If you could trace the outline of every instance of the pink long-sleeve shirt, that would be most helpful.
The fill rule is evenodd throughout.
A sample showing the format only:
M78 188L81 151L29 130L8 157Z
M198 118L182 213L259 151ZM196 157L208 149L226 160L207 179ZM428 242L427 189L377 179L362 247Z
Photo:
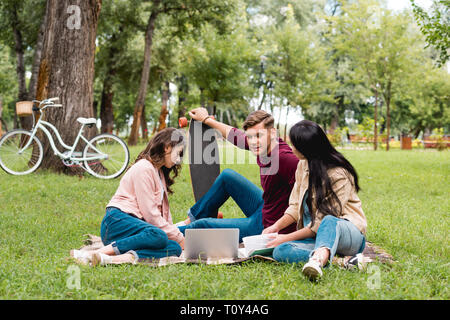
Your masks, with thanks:
M128 170L122 178L119 187L109 203L106 207L117 207L122 211L133 215L144 220L152 225L161 229L166 233L169 239L177 241L179 243L184 239L183 235L173 223L168 201L167 190L164 176L161 170L157 170L149 160L141 159L128 169Z

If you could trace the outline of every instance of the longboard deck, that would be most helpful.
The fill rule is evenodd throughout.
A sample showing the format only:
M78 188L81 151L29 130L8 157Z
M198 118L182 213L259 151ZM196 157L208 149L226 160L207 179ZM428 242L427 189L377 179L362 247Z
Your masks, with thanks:
M196 202L202 198L204 194L208 191L220 173L220 162L218 145L216 139L215 130L202 123L191 119L189 127L189 164L191 180L194 196ZM210 214L216 214L213 216L217 216L217 212Z

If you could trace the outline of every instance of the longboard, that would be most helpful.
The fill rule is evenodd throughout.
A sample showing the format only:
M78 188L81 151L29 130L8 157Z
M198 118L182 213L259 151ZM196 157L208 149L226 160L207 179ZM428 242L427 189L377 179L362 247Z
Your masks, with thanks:
M206 125L201 122L191 119L189 123L189 165L191 180L194 196L196 202L202 198L203 196L211 187L220 173L220 162L218 145L216 139L215 130ZM183 117L179 119L179 127L187 127L187 119ZM211 217L216 217L218 212L210 213Z

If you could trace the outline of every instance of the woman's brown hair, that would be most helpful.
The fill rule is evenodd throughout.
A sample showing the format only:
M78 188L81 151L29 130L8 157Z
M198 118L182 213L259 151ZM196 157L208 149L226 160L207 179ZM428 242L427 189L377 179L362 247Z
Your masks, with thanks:
M162 130L155 135L149 142L146 148L139 154L134 163L142 159L145 159L149 161L156 167L161 167L166 183L168 193L172 194L174 192L169 188L174 182L174 180L178 175L181 168L181 163L175 165L170 169L164 166L166 153L165 149L169 146L173 148L178 145L182 145L184 150L185 143L185 139L182 132L174 128L169 127ZM179 156L183 157L183 150ZM172 176L169 175L173 172Z

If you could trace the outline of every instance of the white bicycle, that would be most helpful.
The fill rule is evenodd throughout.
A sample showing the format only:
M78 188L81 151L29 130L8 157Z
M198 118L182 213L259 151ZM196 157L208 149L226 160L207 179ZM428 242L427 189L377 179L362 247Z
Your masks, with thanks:
M34 100L31 114L33 115L33 126L31 131L20 129L13 130L6 133L0 140L0 167L8 173L14 175L24 175L29 174L37 170L43 159L43 147L41 142L36 135L37 130L40 129L45 133L55 154L61 158L64 165L71 167L76 166L81 167L90 174L98 178L105 179L111 179L120 176L127 168L129 161L129 151L127 146L123 140L116 136L111 134L101 134L94 137L90 140L86 139L83 135L83 131L86 126L93 127L96 123L96 119L92 118L78 118L77 121L82 125L72 147L64 143L56 127L50 123L42 120L42 116L35 124L34 112L40 112L42 115L46 108L53 107L62 107L62 104L54 104L60 98L52 98L41 101ZM66 150L62 153L56 148L55 143L50 132L46 127L50 128L55 134L59 142ZM80 152L75 150L81 138L86 144L84 151ZM34 106L34 103L39 103L38 107Z

